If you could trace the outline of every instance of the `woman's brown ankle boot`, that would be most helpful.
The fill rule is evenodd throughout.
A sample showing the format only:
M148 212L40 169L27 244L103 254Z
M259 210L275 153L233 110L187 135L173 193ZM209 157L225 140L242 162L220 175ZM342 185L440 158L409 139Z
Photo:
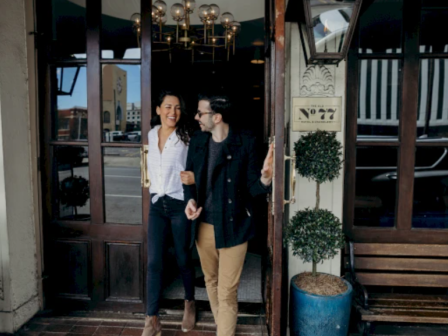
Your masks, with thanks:
M182 330L183 332L187 332L191 330L195 327L196 319L196 314L195 301L189 301L185 300L185 306L183 319L182 324Z
M145 320L145 324L142 336L161 336L162 327L159 319L158 316L146 316Z

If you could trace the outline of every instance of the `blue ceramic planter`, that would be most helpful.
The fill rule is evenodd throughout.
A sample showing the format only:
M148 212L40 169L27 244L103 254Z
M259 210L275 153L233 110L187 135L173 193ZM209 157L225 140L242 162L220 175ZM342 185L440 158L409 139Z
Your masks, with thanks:
M291 279L290 302L290 336L347 336L348 332L351 307L352 287L350 283L343 279L347 287L347 291L343 294L332 296L323 296L309 293L302 290L295 285L294 280L297 275Z

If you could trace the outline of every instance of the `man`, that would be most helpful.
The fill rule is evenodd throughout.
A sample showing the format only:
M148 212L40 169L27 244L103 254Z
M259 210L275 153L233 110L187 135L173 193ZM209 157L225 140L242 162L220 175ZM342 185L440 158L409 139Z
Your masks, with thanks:
M254 236L255 229L250 217L251 197L270 192L272 176L273 146L271 145L260 174L256 156L255 138L235 129L229 125L229 117L232 112L229 98L223 95L205 96L199 97L198 110L195 118L199 123L202 132L197 133L190 142L187 160L186 171L181 173L187 205L185 212L188 218L193 220L192 231L192 245L195 239L203 270L208 296L216 324L218 336L231 336L235 334L238 307L237 300L237 291L249 240Z

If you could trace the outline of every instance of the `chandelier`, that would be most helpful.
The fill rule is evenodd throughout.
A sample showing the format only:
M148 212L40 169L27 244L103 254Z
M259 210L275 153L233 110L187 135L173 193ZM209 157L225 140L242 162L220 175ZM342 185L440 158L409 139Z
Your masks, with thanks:
M220 10L219 6L215 4L207 5L201 5L197 10L197 14L204 27L200 27L191 25L191 16L196 8L196 4L195 0L183 0L182 3L176 3L171 6L170 13L172 18L176 23L175 27L166 25L167 21L167 5L163 0L154 1L152 8L152 22L154 26L153 35L153 43L163 47L153 51L165 51L169 53L169 58L171 63L171 56L173 51L178 50L191 51L191 61L194 62L196 52L202 54L209 54L214 64L215 60L215 51L218 49L224 49L227 55L226 58L229 62L231 52L235 56L236 48L236 39L241 30L241 24L234 20L234 16L230 13L226 12L220 15ZM133 24L133 29L137 36L138 43L140 44L141 24L141 18L139 13L135 13L130 17ZM223 29L220 35L216 34L218 30L215 25L219 19Z

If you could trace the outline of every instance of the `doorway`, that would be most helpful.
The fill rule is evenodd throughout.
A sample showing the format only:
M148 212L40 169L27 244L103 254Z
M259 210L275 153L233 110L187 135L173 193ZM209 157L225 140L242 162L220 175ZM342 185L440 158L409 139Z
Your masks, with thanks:
M269 49L264 41L271 43L269 32L271 26L264 19L265 8L245 6L251 9L245 21L241 11L241 32L233 49L215 50L213 62L210 53L198 51L193 60L189 50L166 51L166 43L158 49L154 41L156 29L151 20L152 9L150 1L121 1L61 0L39 0L37 8L38 27L43 33L39 41L39 82L41 89L40 109L44 216L45 272L44 290L47 307L68 310L102 310L141 313L145 312L146 225L150 209L148 188L142 187L142 150L147 141L154 98L159 90L175 81L184 88L191 119L196 108L198 93L212 83L231 91L235 97L239 112L235 119L238 126L254 133L259 140L260 158L266 151L267 143L263 142L272 130L269 125L275 113L268 114L267 91L274 107L275 81L268 81L262 59L274 53L276 48ZM274 300L276 291L270 291L271 281L266 281L273 264L277 271L282 264L274 263L272 252L268 257L266 236L273 245L274 220L268 231L268 205L265 198L255 200L253 218L259 224L256 238L251 242L240 289L240 302L254 304L262 311L266 305L279 305L280 298ZM172 300L178 298L177 274L170 274L165 297ZM142 22L137 29L131 17L138 12ZM198 300L208 299L198 286ZM237 5L237 1L223 1L221 7L224 12L227 3ZM267 6L269 13L273 13L274 2L270 1ZM282 281L277 273L275 281ZM222 35L222 28L215 28ZM269 258L271 266L265 266Z

